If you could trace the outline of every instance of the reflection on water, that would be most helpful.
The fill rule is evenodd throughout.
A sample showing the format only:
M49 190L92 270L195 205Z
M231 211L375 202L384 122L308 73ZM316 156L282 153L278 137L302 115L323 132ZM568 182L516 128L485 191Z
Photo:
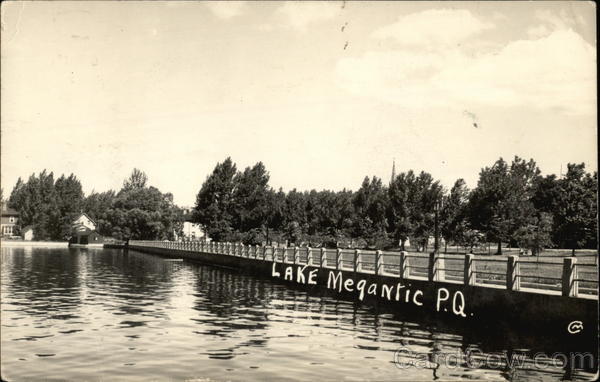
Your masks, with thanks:
M503 359L506 349L498 344L497 352L477 353L479 362L469 363L460 355L480 342L468 333L448 332L417 320L382 312L350 302L312 295L266 280L224 269L184 262L166 261L160 257L132 251L96 249L2 248L2 317L2 377L8 381L33 380L192 380L410 380L455 379L530 381L535 380L561 380L566 372L548 360L539 360L535 366L529 357L522 367L509 367ZM578 370L572 373L575 379L590 376ZM449 363L442 360L449 354L456 355ZM490 357L495 361L492 365L481 362ZM416 363L420 368L404 366Z

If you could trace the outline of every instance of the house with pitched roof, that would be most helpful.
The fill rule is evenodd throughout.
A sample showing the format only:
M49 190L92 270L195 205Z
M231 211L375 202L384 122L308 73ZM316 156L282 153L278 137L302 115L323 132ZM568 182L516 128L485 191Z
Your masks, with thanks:
M103 244L103 238L96 230L96 222L90 217L84 213L80 213L73 221L71 227L71 238L69 241L70 244L84 245L95 244Z
M8 207L4 204L2 206L0 221L0 235L3 237L9 237L18 236L18 232L19 212L13 209Z

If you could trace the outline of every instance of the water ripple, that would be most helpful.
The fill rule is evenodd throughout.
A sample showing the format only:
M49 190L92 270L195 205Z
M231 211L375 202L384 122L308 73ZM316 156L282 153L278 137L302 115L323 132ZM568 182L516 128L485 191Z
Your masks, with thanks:
M231 381L353 380L502 380L560 380L565 372L557 367L542 370L504 367L500 369L471 368L464 364L449 369L434 360L437 353L461 351L482 341L467 338L468 331L449 331L424 323L418 318L405 317L356 304L294 290L267 280L241 274L230 270L182 262L166 262L160 257L131 251L109 250L22 248L2 248L1 274L2 366L3 378L10 380L164 380ZM423 368L398 369L393 357L400 347L426 356L427 360ZM495 350L501 352L508 349L500 342ZM588 375L578 370L574 378Z

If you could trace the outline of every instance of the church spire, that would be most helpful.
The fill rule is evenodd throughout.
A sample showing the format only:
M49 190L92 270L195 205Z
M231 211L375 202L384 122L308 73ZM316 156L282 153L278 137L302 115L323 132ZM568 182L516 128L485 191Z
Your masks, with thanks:
M396 176L395 163L395 157L393 160L392 172L391 174L390 185L393 182Z

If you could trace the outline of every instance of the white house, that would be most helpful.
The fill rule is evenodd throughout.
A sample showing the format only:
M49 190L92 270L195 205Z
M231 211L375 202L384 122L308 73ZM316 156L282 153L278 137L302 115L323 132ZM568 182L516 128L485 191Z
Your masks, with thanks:
M31 226L27 226L22 229L21 234L24 241L32 241L34 236L33 229Z
M96 225L94 221L86 214L82 213L73 221L72 226L73 230L78 231L83 231L88 230L95 231L96 227Z
M204 232L199 224L194 223L187 221L186 220L183 224L183 238L189 240L207 239Z

